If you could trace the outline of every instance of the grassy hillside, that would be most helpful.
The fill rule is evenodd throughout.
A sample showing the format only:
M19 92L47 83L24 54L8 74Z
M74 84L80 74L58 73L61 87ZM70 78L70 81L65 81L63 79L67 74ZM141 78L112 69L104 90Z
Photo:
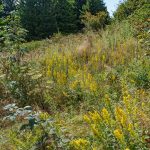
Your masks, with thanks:
M12 56L8 57L7 53L1 52L0 83L0 87L1 93L0 97L1 109L1 120L0 124L1 128L0 146L2 150L52 150L68 150L109 150L113 149L118 150L144 150L149 149L150 131L150 95L149 91L150 83L150 57L146 55L147 49L141 46L139 42L132 35L132 29L129 23L124 22L122 23L109 26L105 31L97 32L93 32L64 36L57 34L53 38L40 41L34 41L21 45L22 49L26 50L19 63L14 60ZM83 42L87 35L91 35L93 45L91 49L95 52L89 56L88 61L83 57L79 57L77 49Z

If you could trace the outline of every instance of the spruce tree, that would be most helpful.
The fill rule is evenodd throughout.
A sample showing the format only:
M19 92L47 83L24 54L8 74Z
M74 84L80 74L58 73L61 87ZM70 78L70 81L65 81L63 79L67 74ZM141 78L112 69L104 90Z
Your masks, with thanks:
M76 18L75 13L73 7L74 6L70 3L69 2L68 0L57 0L55 8L56 12L55 11L56 15L57 27L58 31L65 33L73 32L77 30L76 22Z
M105 16L105 20L102 21L104 21L103 24L103 28L107 23L108 25L110 21L110 17L109 14L107 10L107 8L104 2L104 0L89 0L87 1L88 5L88 11L93 15L97 15L101 13L101 12L107 14Z
M89 7L89 11L90 11L92 15L97 15L95 14L101 11L106 12L107 12L107 9L103 0L88 0Z
M83 28L84 26L81 22L81 13L82 15L84 5L86 5L87 0L75 0L74 3L74 8L77 22L77 26L79 30Z
M54 34L52 33L56 32L56 20L54 10L54 5L53 0L21 0L20 3L20 10L21 22L23 26L27 31L28 29L28 38L31 39L33 38L36 39L48 37L48 36Z

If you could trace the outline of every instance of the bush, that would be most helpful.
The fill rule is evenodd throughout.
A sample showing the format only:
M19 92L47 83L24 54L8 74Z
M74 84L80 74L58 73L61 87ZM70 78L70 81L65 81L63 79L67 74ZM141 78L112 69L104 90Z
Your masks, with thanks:
M132 25L134 29L134 33L136 37L137 36L140 43L142 44L143 48L147 49L148 51L150 48L149 41L150 39L149 34L149 30L150 24L149 26L150 20L149 21L150 11L150 4L146 4L144 5L140 8L134 12L134 14L129 17L131 18L129 18Z
M67 148L67 145L69 141L69 139L62 134L65 130L57 124L57 123L51 116L46 113L36 112L32 110L32 107L28 106L23 107L25 108L20 108L15 104L10 104L4 107L4 108L7 112L8 110L8 114L4 119L4 121L9 120L7 121L12 121L16 123L20 123L21 125L18 130L17 128L16 128L10 131L7 136L9 137L9 142L15 150L16 149L28 150L27 149L39 150L43 149L43 150L62 149L62 150Z
M104 28L106 24L107 15L106 12L100 12L95 15L93 15L89 12L85 12L84 16L83 14L82 17L82 22L85 26L87 30L99 30Z

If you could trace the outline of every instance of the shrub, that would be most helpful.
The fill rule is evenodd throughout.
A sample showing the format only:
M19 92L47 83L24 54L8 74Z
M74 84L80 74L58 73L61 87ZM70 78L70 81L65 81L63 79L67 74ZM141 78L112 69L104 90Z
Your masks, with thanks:
M16 104L10 104L4 107L4 109L8 111L8 116L5 117L4 120L14 121L18 123L20 122L22 126L18 129L16 128L12 130L8 133L9 141L9 142L15 150L16 149L20 149L24 150L29 149L39 150L42 149L47 150L58 149L67 149L67 145L69 141L62 133L64 132L64 128L60 127L57 123L51 116L46 113L36 112L32 110L32 107L28 106L23 107L25 108L18 108Z
M95 15L93 15L89 12L85 12L85 13L82 17L82 22L85 26L87 30L99 30L103 28L104 28L105 24L106 26L106 22L107 14L104 12L99 12Z
M134 12L134 14L130 16L130 21L132 25L133 26L135 31L134 32L135 36L137 36L139 41L145 49L149 50L150 46L148 41L150 40L149 35L149 26L150 28L149 24L150 20L149 21L150 11L150 4L146 4L144 5L140 8Z

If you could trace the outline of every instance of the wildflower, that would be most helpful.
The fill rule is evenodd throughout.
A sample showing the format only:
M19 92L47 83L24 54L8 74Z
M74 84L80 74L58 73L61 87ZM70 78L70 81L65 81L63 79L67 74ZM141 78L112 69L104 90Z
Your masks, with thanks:
M62 92L65 97L69 97L69 95L65 92L64 91Z
M89 145L90 144L89 141L88 141L84 139L79 138L81 139L76 139L70 142L70 145L76 149L77 150L85 150Z
M70 88L74 89L81 83L77 80L73 81L70 85Z
M131 150L128 148L124 149L127 150Z
M49 118L49 114L45 112L41 113L40 112L39 118L42 120L47 120Z
M91 124L92 131L95 136L99 136L100 134L98 130L97 131L96 127L94 123L92 126Z
M66 75L62 72L57 72L56 77L57 75L57 80L58 84L61 84L59 85L64 84L65 84L67 80L66 79Z
M97 122L101 120L101 118L98 112L96 111L95 110L92 114L90 111L89 115L90 113L90 116L94 122Z
M89 87L91 91L95 92L97 90L97 86L96 82L92 82L90 85L90 87Z
M106 108L103 108L102 111L102 116L106 122L108 125L110 121L110 115Z
M110 98L108 94L106 94L105 97L105 101L108 106L110 105Z
M130 107L130 101L131 97L128 93L127 96L123 96L123 101L127 109L128 108Z
M143 101L142 103L142 109L146 108L145 107L145 103Z
M123 127L126 127L127 122L127 118L125 113L124 112L120 107L116 107L115 112L115 116L117 121L121 123Z
M120 129L116 129L115 131L114 129L114 134L117 139L122 142L123 142L124 137L122 131Z
M87 123L90 123L91 122L90 118L86 115L84 115L83 118Z
M131 83L135 83L135 81L134 80L130 80Z
M133 135L133 138L135 134L134 133L133 125L130 123L129 122L128 129L128 130L132 137Z

